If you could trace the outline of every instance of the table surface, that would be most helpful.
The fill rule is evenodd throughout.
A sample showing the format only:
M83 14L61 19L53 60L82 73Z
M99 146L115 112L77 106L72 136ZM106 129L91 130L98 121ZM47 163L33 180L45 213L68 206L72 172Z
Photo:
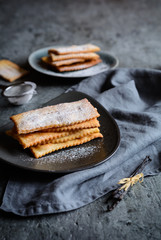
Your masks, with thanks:
M25 79L37 83L37 93L28 104L21 106L13 106L8 103L7 100L0 96L0 106L1 110L0 127L7 122L10 115L37 107L46 102L59 95L79 80L74 79L70 81L52 77L48 77L31 70L27 61L29 54L38 49L53 45L63 45L80 44L92 42L100 46L102 50L105 50L119 59L119 67L132 68L146 68L161 69L161 53L160 49L161 29L161 1L157 0L152 1L144 0L129 1L127 0L118 1L90 0L74 1L70 0L54 1L50 0L46 1L16 0L4 1L0 0L0 59L8 59L30 70L30 74ZM116 208L111 212L106 212L107 202L107 195L86 206L71 212L51 215L23 218L10 214L0 212L0 239L26 239L65 239L157 239L161 239L161 184L161 175L146 178L142 184L134 186ZM2 199L5 184L12 171L10 167L4 163L0 163L0 195ZM3 80L0 79L0 84L9 84Z

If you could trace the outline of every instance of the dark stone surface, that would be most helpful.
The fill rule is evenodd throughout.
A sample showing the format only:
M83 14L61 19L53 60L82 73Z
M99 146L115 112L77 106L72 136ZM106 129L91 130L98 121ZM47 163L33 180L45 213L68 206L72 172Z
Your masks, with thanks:
M144 0L139 1L117 0L111 0L107 1L99 0L87 0L77 1L67 0L55 1L49 0L45 1L41 0L35 1L27 0L12 0L6 1L0 0L0 59L5 58L9 59L22 66L29 68L27 61L29 54L35 50L44 47L52 45L62 45L79 44L92 42L100 46L101 48L118 57L120 63L119 67L136 68L148 68L161 69L161 53L160 49L161 29L161 1L157 0L152 1ZM65 239L131 239L161 239L161 175L157 175L159 176L146 178L142 184L138 184L131 189L127 195L115 209L111 213L106 212L107 202L107 195L98 200L80 209L66 213L28 218L21 218L13 215L0 212L0 240L23 239L23 240L34 239ZM0 103L1 111L0 120L0 127L7 122L10 115L33 108L37 107L62 93L63 91L77 82L76 80L63 80L45 76L32 71L26 79L36 82L38 94L34 96L30 103L26 105L17 107L11 105L0 95ZM6 165L1 163L0 168L0 195L2 196L4 187L10 174L11 169ZM4 80L0 80L0 83L7 84Z

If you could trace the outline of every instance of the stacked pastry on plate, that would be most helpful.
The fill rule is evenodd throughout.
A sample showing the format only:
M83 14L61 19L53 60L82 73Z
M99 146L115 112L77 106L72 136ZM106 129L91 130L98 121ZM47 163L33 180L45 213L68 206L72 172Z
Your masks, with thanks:
M61 149L78 145L85 143L93 139L103 137L99 129L100 124L97 118L100 116L96 108L85 98L78 101L67 103L62 103L55 105L37 109L11 116L10 118L14 123L13 129L7 131L6 133L14 138L19 141L23 148L29 148L35 157L38 158L55 151Z
M91 44L85 44L83 45L76 45L65 47L58 47L52 48L48 50L48 56L46 56L42 57L42 61L50 66L55 70L59 72L63 72L80 70L88 68L93 66L101 62L102 62L99 55L96 52L100 51L100 48L98 46Z

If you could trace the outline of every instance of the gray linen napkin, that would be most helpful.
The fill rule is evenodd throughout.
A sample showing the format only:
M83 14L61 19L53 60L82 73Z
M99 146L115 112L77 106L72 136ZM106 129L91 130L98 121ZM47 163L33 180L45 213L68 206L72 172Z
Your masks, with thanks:
M38 175L31 174L30 180L28 176L12 176L8 182L4 194L1 209L5 211L14 213L23 216L27 216L63 212L79 208L89 203L106 194L117 187L117 183L121 178L128 177L141 162L148 155L152 158L152 162L144 169L144 176L153 175L159 173L161 169L161 71L138 69L118 69L108 71L84 80L70 89L80 91L86 93L94 98L105 107L116 120L120 129L121 137L121 142L118 150L109 160L98 166L89 169L55 177L51 175L43 178Z

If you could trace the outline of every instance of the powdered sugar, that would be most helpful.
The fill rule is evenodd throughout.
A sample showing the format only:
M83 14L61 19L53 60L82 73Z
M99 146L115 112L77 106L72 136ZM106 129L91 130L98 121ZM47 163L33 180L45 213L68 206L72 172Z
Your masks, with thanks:
M16 115L12 116L11 118L14 122L16 124L18 133L26 133L32 131L34 131L40 128L41 129L58 126L69 125L79 122L85 121L99 116L99 115L96 109L91 105L87 99L84 99L70 103L64 103L46 107L26 112Z
M29 162L33 162L37 165L43 165L52 163L61 164L71 162L69 163L75 162L75 163L79 160L91 157L97 152L98 154L99 150L100 152L101 146L98 141L97 147L96 145L82 145L75 147L63 150L57 151L53 153L39 159L33 158L23 158L22 161Z
M85 158L91 155L96 151L98 151L98 148L95 146L87 146L85 147L83 146L75 148L67 149L64 151L60 151L50 156L47 156L43 158L43 165L46 162L56 162L61 163L67 161L77 161L77 159Z
M92 44L86 44L82 45L74 45L66 47L55 47L54 49L50 49L57 54L68 54L73 52L74 53L87 52L91 52L98 51L101 49L97 46Z

